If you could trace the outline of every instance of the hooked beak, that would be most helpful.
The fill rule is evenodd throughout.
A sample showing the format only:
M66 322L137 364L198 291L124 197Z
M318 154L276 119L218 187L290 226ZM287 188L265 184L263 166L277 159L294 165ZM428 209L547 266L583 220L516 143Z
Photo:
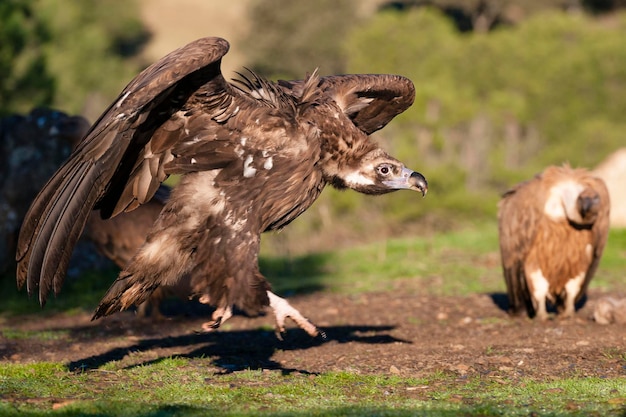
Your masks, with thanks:
M427 182L424 176L421 174L404 167L402 170L400 175L392 179L383 182L383 184L391 188L396 189L408 189L418 191L422 193L422 197L426 195L428 188Z

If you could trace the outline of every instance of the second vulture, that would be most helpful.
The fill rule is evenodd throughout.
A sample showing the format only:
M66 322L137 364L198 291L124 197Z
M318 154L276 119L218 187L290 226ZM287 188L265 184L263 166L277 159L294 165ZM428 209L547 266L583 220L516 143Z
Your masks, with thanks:
M567 165L549 167L531 180L518 184L505 194L499 204L498 220L502 265L509 298L510 312L515 315L525 310L529 316L544 320L548 318L547 302L551 303L565 317L574 315L576 303L586 294L587 287L596 271L606 243L609 229L609 196L607 188L602 180L593 176L586 169L573 169Z

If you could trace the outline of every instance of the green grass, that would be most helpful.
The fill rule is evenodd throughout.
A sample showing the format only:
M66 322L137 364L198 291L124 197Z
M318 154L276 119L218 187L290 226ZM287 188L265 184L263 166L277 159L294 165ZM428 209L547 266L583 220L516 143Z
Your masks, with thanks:
M115 279L117 272L113 270L96 272L88 272L79 278L67 279L59 295L51 293L43 310L40 306L36 294L31 297L27 295L25 287L17 291L14 274L0 277L0 289L3 295L0 307L0 317L12 315L33 314L53 314L61 311L67 314L84 311L92 311L106 291Z
M261 268L278 291L295 291L322 288L336 292L357 292L389 289L395 279L410 279L434 282L438 285L429 286L431 292L441 295L464 294L474 291L489 291L497 289L500 283L498 249L496 230L494 225L485 225L477 229L471 229L455 233L442 234L419 238L394 239L339 251L302 256L287 260L280 258L261 258ZM463 279L448 279L451 275Z
M343 372L331 372L319 375L292 374L284 375L277 371L246 371L217 376L207 371L203 364L204 359L190 359L172 358L149 365L128 369L104 369L83 373L72 373L59 364L43 363L23 365L7 364L0 371L0 416L35 416L39 415L68 416L88 415L99 416L161 416L230 415L253 416L271 415L322 416L374 415L405 416L413 415L436 416L488 416L509 415L514 416L543 415L620 415L626 404L626 385L623 379L572 378L548 382L521 379L514 383L505 380L476 376L461 381L452 373L439 373L427 378L405 378L397 376L367 376Z
M501 270L496 223L486 223L454 232L438 234L426 237L394 239L339 251L312 254L289 259L264 257L260 261L262 270L278 292L299 292L323 289L327 291L349 293L390 289L396 279L407 279L423 282L430 285L420 285L420 291L427 291L433 295L460 295L479 292L504 292L505 288ZM608 243L598 271L590 287L609 290L623 286L623 274L626 261L626 230L611 230Z
M3 329L2 334L5 338L10 339L33 339L33 338L41 340L55 340L68 339L69 335L69 330L64 330L28 331L13 329Z

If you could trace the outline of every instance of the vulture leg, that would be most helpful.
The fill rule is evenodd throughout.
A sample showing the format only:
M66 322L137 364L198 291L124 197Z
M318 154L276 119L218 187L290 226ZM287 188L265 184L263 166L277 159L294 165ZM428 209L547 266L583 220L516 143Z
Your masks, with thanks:
M307 319L297 310L293 307L284 299L267 290L268 297L270 302L270 306L274 312L276 323L276 333L278 338L282 340L281 334L285 332L284 324L287 317L291 318L297 325L311 336L314 337L321 333L322 337L325 337L324 333L319 331L317 327Z
M531 292L532 303L535 311L535 316L542 321L548 320L548 316L546 303L549 292L549 284L547 279L542 274L541 270L537 270L527 275L530 279L528 285Z
M569 280L565 285L564 310L563 308L562 317L564 318L573 317L575 313L575 303L579 293L580 293L583 282L585 278L585 272L581 272L579 275L574 278Z
M282 340L281 334L285 332L285 322L286 318L290 318L302 329L311 336L314 337L320 334L325 337L324 333L319 331L317 327L307 319L296 309L289 304L287 300L280 297L267 290L268 297L270 302L270 306L274 312L276 323L276 334L278 338ZM214 312L212 316L212 320L202 324L202 329L207 332L211 332L218 328L227 320L232 316L232 307L218 307ZM210 304L210 299L204 296L199 299L200 303Z

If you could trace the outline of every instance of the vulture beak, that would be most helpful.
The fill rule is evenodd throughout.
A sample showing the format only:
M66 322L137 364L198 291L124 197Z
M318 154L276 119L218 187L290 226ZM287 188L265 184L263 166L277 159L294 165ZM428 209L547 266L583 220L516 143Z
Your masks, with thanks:
M424 176L417 172L411 170L405 167L404 166L400 174L400 175L394 178L383 182L387 186L394 189L406 189L418 191L422 193L422 197L426 195L428 188L427 182Z

